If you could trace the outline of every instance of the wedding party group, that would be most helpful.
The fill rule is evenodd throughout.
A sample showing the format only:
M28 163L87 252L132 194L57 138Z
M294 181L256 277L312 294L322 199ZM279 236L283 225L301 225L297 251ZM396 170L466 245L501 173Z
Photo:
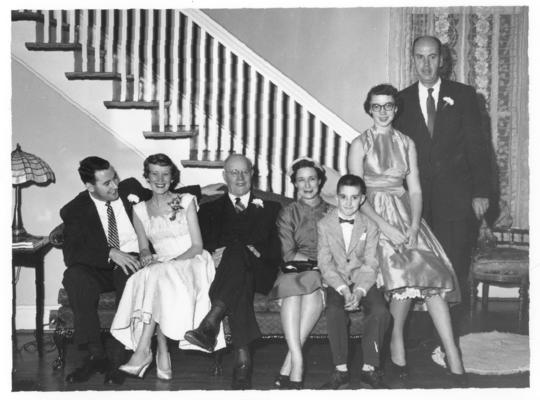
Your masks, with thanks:
M327 334L333 365L331 373L320 389L344 389L350 384L349 345L349 313L362 308L365 317L361 343L360 383L367 388L385 388L383 365L388 365L405 381L414 365L407 364L404 328L412 303L423 303L440 339L451 384L456 387L469 386L455 335L449 306L468 300L468 274L477 225L489 206L489 182L488 141L482 133L477 95L473 87L440 77L442 43L433 35L415 38L411 55L419 81L400 91L387 82L370 88L362 107L374 123L353 140L348 150L347 171L329 190L335 192L334 205L322 199L321 190L327 182L326 169L318 161L301 154L289 165L288 176L295 190L295 200L284 208L278 203L253 196L254 162L244 155L232 153L225 160L222 174L227 190L221 192L220 184L205 186L180 186L180 171L168 155L157 153L145 158L143 168L145 187L135 177L120 181L112 163L95 155L81 160L78 171L85 189L59 211L64 224L64 260L67 267L62 281L74 313L74 342L89 351L82 365L66 375L67 382L86 382L97 372L105 373L105 384L122 384L128 376L143 378L150 365L155 363L159 380L173 379L168 340L177 341L180 349L211 353L227 347L222 321L227 318L234 355L231 389L251 389L253 368L250 344L261 336L253 305L255 292L265 294L280 307L282 327L288 348L281 366L276 365L275 389L302 389L305 376L303 346L324 311L327 322ZM97 305L101 292L116 291L117 310L111 326L113 345L106 350L101 337ZM383 347L389 346L389 364L381 357ZM198 204L203 196L218 197Z

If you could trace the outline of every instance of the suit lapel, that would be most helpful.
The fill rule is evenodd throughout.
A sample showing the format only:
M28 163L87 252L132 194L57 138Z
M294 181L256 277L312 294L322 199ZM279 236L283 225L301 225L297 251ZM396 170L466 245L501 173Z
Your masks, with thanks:
M346 248L343 235L343 231L342 231L340 223L339 224L337 209L335 209L331 218L330 219L329 223L329 227L333 235L336 239L337 244L341 247L343 253L346 253Z
M349 255L355 248L358 244L360 238L365 229L365 225L361 224L359 215L357 214L355 217L351 238L347 254Z
M133 223L133 208L131 203L125 197L121 196L120 197L120 198L124 206L124 208L131 222Z
M449 96L447 83L445 80L441 80L441 82L437 104L437 109L434 129L433 140L437 140L441 134L441 127L444 126L444 117L446 113L445 108L449 106L442 99Z
M90 200L90 195L87 191L85 199L87 213L86 214L86 221L88 228L89 232L94 232L96 238L99 237L103 238L103 240L107 241L107 236L105 232L95 204L91 198Z

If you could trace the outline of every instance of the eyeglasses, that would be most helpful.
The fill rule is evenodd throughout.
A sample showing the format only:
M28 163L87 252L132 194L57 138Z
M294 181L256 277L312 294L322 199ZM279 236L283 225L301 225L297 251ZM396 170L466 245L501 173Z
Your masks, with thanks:
M231 175L235 177L239 177L240 175L245 176L247 176L251 174L251 170L239 170L233 169L235 170L227 170L226 172Z
M385 111L393 111L395 108L395 103L390 102L383 105L377 104L371 104L371 111L375 112L379 112L384 108Z

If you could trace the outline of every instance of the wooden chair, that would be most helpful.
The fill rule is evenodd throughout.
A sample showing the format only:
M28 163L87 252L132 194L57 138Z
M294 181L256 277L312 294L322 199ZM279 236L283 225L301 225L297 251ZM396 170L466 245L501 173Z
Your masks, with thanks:
M509 228L488 230L473 257L470 274L471 291L470 306L471 318L475 309L478 283L482 282L482 312L487 312L488 306L490 284L507 287L519 287L519 306L518 319L519 327L523 330L523 323L525 314L528 310L529 270L529 230Z

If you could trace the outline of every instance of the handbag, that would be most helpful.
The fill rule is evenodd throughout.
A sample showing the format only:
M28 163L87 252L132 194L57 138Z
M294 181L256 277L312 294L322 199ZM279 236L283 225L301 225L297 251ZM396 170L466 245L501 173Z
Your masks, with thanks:
M319 271L317 266L317 262L313 260L308 260L306 261L291 261L285 262L280 265L280 268L283 273L295 273L316 270L314 271Z

